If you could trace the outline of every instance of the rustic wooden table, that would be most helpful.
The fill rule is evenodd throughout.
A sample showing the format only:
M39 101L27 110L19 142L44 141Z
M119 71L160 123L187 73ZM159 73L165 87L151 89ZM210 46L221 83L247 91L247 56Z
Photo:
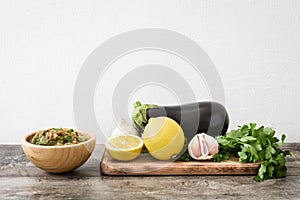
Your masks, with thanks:
M98 145L93 154L86 164L74 171L66 174L57 175L47 173L35 167L28 161L23 152L20 145L0 145L0 199L58 199L62 198L79 199L300 199L300 143L286 144L283 148L291 150L293 155L287 158L288 173L286 178L269 180L262 182L255 182L252 176L154 176L142 177L138 176L126 177L106 176L100 174L99 163L104 151L103 145Z

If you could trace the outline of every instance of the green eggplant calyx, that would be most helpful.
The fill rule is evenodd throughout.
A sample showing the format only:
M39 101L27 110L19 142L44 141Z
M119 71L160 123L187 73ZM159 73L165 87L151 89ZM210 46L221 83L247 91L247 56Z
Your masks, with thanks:
M132 116L132 120L133 124L139 126L142 131L145 127L144 123L145 124L147 124L148 120L147 119L146 113L147 109L153 108L157 108L159 107L158 105L148 104L142 104L140 103L142 102L138 101L134 103L134 108ZM133 127L137 128L136 126Z

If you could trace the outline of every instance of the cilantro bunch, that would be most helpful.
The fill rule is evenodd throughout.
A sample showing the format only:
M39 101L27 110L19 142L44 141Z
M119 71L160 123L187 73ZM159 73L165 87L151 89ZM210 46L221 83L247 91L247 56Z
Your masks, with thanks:
M257 181L265 180L271 178L281 178L286 176L286 163L285 156L291 155L289 151L282 151L279 147L283 145L286 136L282 135L280 144L278 139L275 135L275 131L271 128L262 126L256 129L256 123L250 123L250 125L239 126L239 128L230 132L223 136L217 136L216 139L219 144L219 152L213 156L215 161L219 162L223 160L228 160L231 154L233 154L239 158L239 162L245 163L249 163L262 162L257 176L253 179Z

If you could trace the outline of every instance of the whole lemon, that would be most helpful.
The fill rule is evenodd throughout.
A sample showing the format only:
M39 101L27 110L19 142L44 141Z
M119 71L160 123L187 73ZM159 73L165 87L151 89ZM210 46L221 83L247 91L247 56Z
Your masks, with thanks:
M176 157L182 150L184 146L184 133L181 127L177 122L170 118L166 117L159 117L155 118L150 118L147 124L143 133L143 138L144 144L150 154L155 158L159 160L168 160Z

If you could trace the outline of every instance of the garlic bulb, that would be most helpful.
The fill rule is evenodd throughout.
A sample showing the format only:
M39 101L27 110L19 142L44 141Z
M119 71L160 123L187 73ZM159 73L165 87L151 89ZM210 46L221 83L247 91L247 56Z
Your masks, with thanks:
M212 156L217 153L218 153L218 143L215 138L214 138L211 136L204 133L202 133L194 136L194 137L190 142L188 146L188 150L189 154L193 159L198 160L207 160L212 159Z
M117 126L112 133L112 136L123 135L132 135L139 136L139 132L138 134L137 130L127 123L127 122L124 118L120 118L118 122Z

